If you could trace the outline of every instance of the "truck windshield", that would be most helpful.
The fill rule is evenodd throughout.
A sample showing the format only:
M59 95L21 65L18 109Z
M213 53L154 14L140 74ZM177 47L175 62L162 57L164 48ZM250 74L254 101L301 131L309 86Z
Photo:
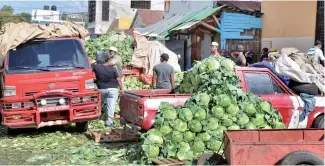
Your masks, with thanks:
M37 40L20 45L16 49L10 50L8 57L7 69L8 73L17 73L40 72L44 72L62 70L72 70L89 68L90 66L88 60L84 51L79 41L75 39L55 39L53 40Z

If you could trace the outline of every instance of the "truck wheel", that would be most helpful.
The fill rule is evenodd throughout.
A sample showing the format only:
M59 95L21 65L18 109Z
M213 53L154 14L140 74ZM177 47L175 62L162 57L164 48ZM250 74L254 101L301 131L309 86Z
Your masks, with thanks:
M86 132L88 129L89 122L87 121L85 122L77 122L76 125L76 131L80 133Z
M280 165L324 165L324 161L321 158L314 154L310 152L306 151L296 151L287 155L280 161Z
M313 124L313 128L320 128L324 129L324 115L320 115L317 117L316 118Z
M17 129L7 128L9 127L4 127L4 131L5 135L17 135L18 133L17 134Z

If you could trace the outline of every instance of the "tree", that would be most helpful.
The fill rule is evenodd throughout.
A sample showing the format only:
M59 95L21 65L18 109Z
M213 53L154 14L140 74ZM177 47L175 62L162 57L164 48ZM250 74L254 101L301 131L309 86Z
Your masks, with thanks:
M32 15L31 17L31 14L23 12L15 15L19 16L21 22L25 22L30 23Z
M14 10L11 6L5 5L0 8L0 19L1 17L0 23L1 25L10 22L15 23L24 22L28 22L28 24L31 20L31 14L27 13L19 13L15 14L14 11Z
M14 10L11 6L5 5L1 8L1 11L3 11L13 14Z

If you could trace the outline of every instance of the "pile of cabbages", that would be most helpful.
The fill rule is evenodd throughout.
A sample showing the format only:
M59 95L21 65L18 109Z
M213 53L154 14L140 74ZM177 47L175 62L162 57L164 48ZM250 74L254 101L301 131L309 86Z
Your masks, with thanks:
M257 129L286 128L282 122L282 118L278 111L272 108L270 103L262 100L256 95L244 92L238 85L240 81L234 71L234 64L231 60L218 56L220 57L211 57L195 64L192 69L184 73L184 78L179 88L179 93L192 93L193 95L183 106L175 107L168 103L161 103L153 128L143 135L144 140L142 148L145 157L149 160L156 158L170 158L190 161L198 157L204 152L211 151L218 153L222 153L223 149L223 144L224 130Z

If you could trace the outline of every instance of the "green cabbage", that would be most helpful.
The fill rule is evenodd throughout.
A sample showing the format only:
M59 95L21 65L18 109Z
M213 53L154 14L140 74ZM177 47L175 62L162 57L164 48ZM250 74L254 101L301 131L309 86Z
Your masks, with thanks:
M221 66L225 69L229 71L233 71L235 66L234 62L228 59L225 59L221 61Z
M183 108L180 110L179 117L179 118L185 121L189 121L193 119L193 115L192 111L188 108Z
M220 148L222 144L222 142L214 139L211 139L208 143L208 149L210 149L212 151L217 152Z
M234 105L235 104L231 104L227 107L226 112L229 114L235 116L239 111L239 110L238 106Z
M231 104L231 100L229 96L225 94L221 94L219 97L219 105L223 107L226 107L230 105Z
M188 142L193 140L195 136L195 134L189 131L188 131L183 134L184 136L184 141L187 141Z
M224 109L222 107L218 106L213 106L215 107L212 107L211 111L213 115L214 116L218 118L222 117L224 114Z
M202 126L200 122L201 121L193 120L189 122L189 127L190 131L195 132L193 133L197 133L201 131L202 130Z
M159 129L159 132L164 135L165 135L169 134L172 130L170 126L164 125L165 126L161 126Z
M173 139L171 139L173 143L177 143L182 141L183 140L183 136L181 132L177 131L173 131L171 137Z
M198 120L202 120L206 119L206 110L200 107L199 109L198 107L198 111L194 114L194 117Z
M204 142L209 141L211 137L210 134L209 134L206 132L198 134L198 138L202 141Z
M243 126L247 124L249 122L249 118L246 114L242 114L240 118L239 119L238 124L239 122L239 125Z
M153 131L149 133L148 139L151 144L157 144L159 145L163 144L164 140L163 141L162 134L159 132L157 131Z
M187 123L182 121L183 120L178 119L175 121L174 128L178 131L183 132L187 130Z
M254 115L256 112L255 106L252 104L246 104L244 110L246 114L250 115Z
M191 148L194 153L202 153L205 149L205 145L202 141L198 140L196 142L195 140Z

